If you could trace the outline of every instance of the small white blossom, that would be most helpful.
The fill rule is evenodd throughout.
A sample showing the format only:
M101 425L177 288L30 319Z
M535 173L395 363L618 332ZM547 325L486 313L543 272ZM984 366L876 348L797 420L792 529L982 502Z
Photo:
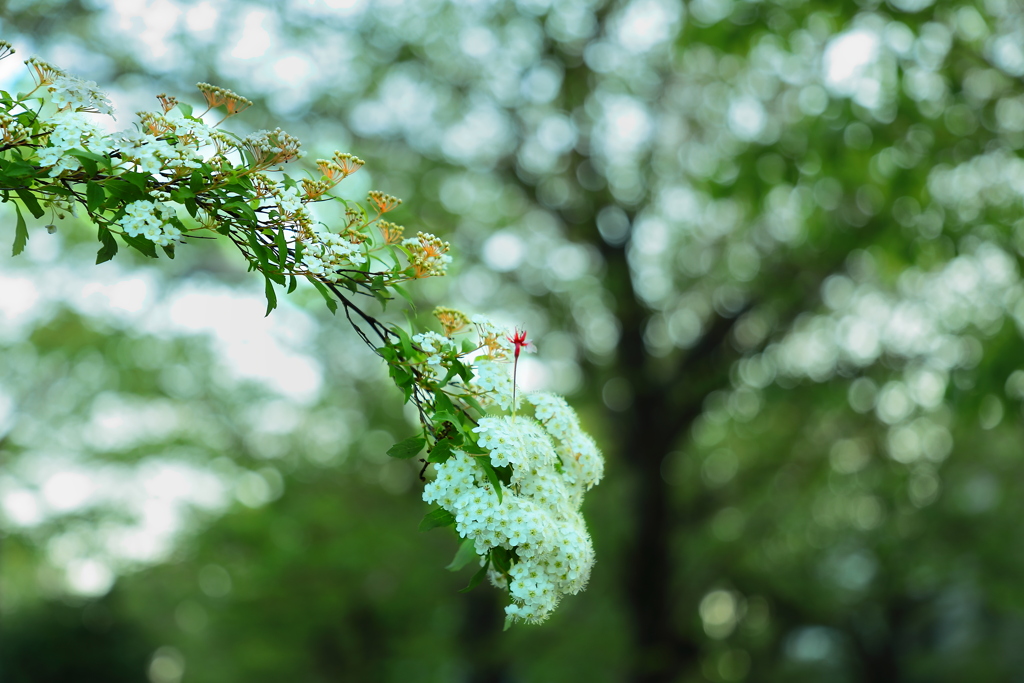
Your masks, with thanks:
M440 380L446 376L451 365L449 357L457 351L454 341L450 338L432 331L413 335L412 340L426 355L427 368L433 374L434 378Z
M181 235L181 231L168 221L176 214L173 209L164 203L156 203L144 200L137 200L126 206L125 213L117 222L128 236L135 236L142 235L159 246L167 246Z
M510 409L512 404L512 364L507 361L499 361L487 356L480 356L473 363L474 377L470 385L471 389L479 395L482 405L495 404L506 410Z
M366 262L366 257L360 244L353 243L341 235L324 230L316 230L312 238L305 243L301 261L309 272L331 282L339 282L344 276L341 270L348 269Z
M66 170L76 170L82 167L77 158L68 153L73 150L85 150L100 154L108 154L114 149L107 135L85 115L79 112L70 110L63 110L55 113L48 122L54 126L47 136L47 146L39 149L37 153L40 165L44 167L51 167L49 175L54 178Z
M99 113L113 116L114 110L107 95L100 90L95 82L87 81L62 73L54 76L52 82L48 87L53 102L61 108L68 107L74 111L82 111Z
M304 208L300 197L298 188L294 186L286 189L282 183L275 193L275 197L282 214L289 215L298 212Z

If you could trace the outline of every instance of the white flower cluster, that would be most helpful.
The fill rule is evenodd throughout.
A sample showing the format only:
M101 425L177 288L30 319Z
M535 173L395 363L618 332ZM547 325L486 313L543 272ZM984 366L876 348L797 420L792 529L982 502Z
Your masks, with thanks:
M427 354L426 361L429 367L434 370L435 374L442 377L447 373L442 371L442 367L448 367L451 363L445 363L445 356L457 351L454 341L450 338L432 331L413 335L412 340L418 347Z
M510 374L510 361L498 360L490 356L479 356L473 364L474 377L469 388L475 393L483 406L495 405L505 410L512 410L513 380Z
M308 271L325 279L332 282L337 282L344 278L340 271L363 263L367 260L359 244L354 244L343 236L324 229L314 228L314 237L305 244L301 261Z
M529 395L537 420L521 415L514 417L484 417L476 429L479 445L488 451L487 456L472 456L457 448L450 459L436 466L436 478L425 486L423 500L436 503L455 517L457 533L473 541L476 552L482 556L498 546L510 551L513 563L506 576L491 566L488 576L496 586L509 589L513 601L505 609L508 618L536 623L550 616L562 595L579 593L587 583L594 560L592 544L579 510L584 492L599 481L603 473L603 460L592 439L581 431L575 412L558 396L540 393ZM502 485L501 503L484 470L474 457L487 457L493 467L511 469L509 485Z
M53 178L65 171L81 169L80 160L68 153L72 150L86 150L94 153L109 155L115 150L120 151L120 159L125 163L147 173L157 173L164 169L199 168L205 160L203 151L213 144L213 131L203 123L172 115L143 114L143 122L146 130L131 130L109 135L82 113L72 109L63 109L53 113L50 119L53 129L48 135L48 145L38 151L40 165L51 168L49 175Z
M172 130L176 140L174 147L177 154L175 158L169 158L169 166L174 167L179 165L190 168L199 168L206 157L204 150L210 151L215 144L215 137L222 134L212 129L203 122L190 119L183 116L180 110L175 109L167 113L161 118Z
M537 392L525 395L526 400L535 406L535 417L555 439L556 451L563 465L562 475L568 483L572 499L577 508L581 502L583 494L603 478L604 462L592 438L582 430L575 412L570 408L562 397L548 393Z
M275 200L280 211L284 216L293 215L304 210L300 195L298 186L286 187L283 182L275 185L273 192Z
M142 121L151 130L145 131L123 131L116 136L116 144L124 158L138 167L142 172L155 173L165 168L172 169L186 168L191 169L200 168L205 160L203 150L213 143L213 132L205 124L178 116L160 116L147 113ZM172 135L176 137L172 140L167 138Z
M99 89L95 82L83 80L65 73L61 73L54 76L48 87L53 102L60 108L68 107L72 110L93 112L113 116L114 110L107 95Z
M152 241L159 246L166 246L181 235L180 230L168 221L175 215L174 210L166 204L140 200L127 205L125 214L117 222L129 236L141 235Z
M73 110L62 110L53 114L51 121L54 127L48 136L48 145L38 150L39 165L50 168L49 177L55 177L67 170L78 170L81 166L79 159L69 154L71 150L86 150L99 154L109 154L113 148L109 137L95 124L83 114Z
M159 139L140 131L126 131L119 134L117 142L123 158L130 163L135 165L139 171L147 173L157 173L162 169L167 159L179 157L171 144L165 140Z

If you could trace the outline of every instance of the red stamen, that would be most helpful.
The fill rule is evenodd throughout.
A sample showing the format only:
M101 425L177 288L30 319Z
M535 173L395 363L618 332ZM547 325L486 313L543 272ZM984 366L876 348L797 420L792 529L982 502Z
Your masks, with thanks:
M513 344L514 348L513 394L512 399L512 414L514 419L517 407L516 400L516 386L518 359L521 351L525 350L529 352L535 350L534 345L527 338L527 331L516 328L512 337L507 337L508 341Z

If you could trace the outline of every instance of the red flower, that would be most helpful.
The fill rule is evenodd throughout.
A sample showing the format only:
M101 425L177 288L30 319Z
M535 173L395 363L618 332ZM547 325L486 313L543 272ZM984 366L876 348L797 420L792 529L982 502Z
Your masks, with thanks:
M508 341L514 345L514 359L517 361L521 351L533 352L537 351L535 345L527 339L527 332L524 330L520 331L517 327L512 337L507 337Z
M516 400L516 384L518 360L521 351L534 352L536 348L533 343L527 339L527 331L516 328L512 337L507 337L507 340L514 345L514 360L512 402L512 414L514 419L517 407Z

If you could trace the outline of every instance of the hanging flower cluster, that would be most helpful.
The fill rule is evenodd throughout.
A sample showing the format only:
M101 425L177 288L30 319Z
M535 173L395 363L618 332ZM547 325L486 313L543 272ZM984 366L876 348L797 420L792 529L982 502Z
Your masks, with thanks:
M577 593L586 586L594 560L593 548L580 511L584 493L601 480L604 462L592 439L582 431L577 416L561 397L546 393L525 394L526 410L519 410L514 391L514 370L519 350L527 344L525 332L504 330L482 316L471 319L454 309L441 308L434 311L446 334L426 331L411 338L418 348L413 367L423 372L417 386L433 393L435 416L426 437L414 437L391 450L394 457L410 457L433 439L426 462L434 464L435 476L424 488L423 499L440 507L424 521L429 526L452 524L463 539L462 563L478 556L481 566L476 582L486 575L495 586L508 589L511 599L505 610L508 621L541 622L549 616L564 595ZM458 344L452 335L472 322L477 342ZM477 410L458 410L459 401Z
M602 460L592 440L580 431L575 414L561 399L546 393L527 397L537 405L544 405L547 422L524 417L484 417L477 428L478 444L487 454L473 456L457 448L450 459L436 466L436 478L424 488L424 501L436 503L454 516L457 533L471 542L485 567L489 552L500 548L509 559L507 568L495 560L487 571L492 584L509 590L513 601L504 610L512 618L538 623L548 617L564 594L575 594L585 587L594 561L592 545L579 509L583 493L600 480L603 468ZM492 468L509 468L509 482L495 488L474 458L487 457Z

